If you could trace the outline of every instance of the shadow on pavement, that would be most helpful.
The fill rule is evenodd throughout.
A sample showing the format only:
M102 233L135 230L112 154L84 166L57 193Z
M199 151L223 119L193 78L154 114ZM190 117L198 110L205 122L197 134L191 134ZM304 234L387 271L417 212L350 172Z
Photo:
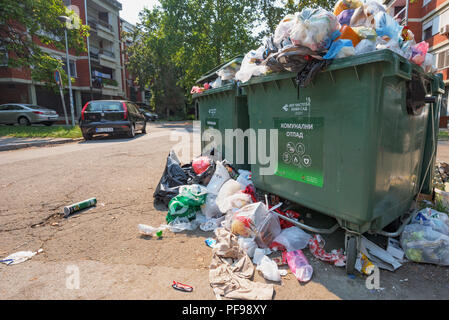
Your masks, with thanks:
M120 136L116 135L115 136L101 135L94 136L91 140L86 141L86 140L79 142L79 144L95 144L108 143L115 142L113 143L122 142L124 143L137 140L142 138L145 137L145 134L135 134L137 135L133 138L129 138L123 135Z

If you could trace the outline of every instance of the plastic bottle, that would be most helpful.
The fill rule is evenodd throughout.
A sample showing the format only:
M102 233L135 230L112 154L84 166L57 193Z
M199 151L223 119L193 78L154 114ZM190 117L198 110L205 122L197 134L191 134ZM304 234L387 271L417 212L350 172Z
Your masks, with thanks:
M140 224L139 223L138 228L141 234L149 236L155 236L160 237L162 236L162 232L163 230L152 227L147 225Z
M283 253L283 260L287 262L291 271L300 282L309 282L312 277L313 273L313 269L306 258L301 249L296 251L286 252Z

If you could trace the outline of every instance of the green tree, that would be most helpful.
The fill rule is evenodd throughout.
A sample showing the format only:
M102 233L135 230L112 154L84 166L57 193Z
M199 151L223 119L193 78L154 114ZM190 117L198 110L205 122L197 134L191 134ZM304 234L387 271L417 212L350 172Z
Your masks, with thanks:
M235 56L244 54L250 50L258 47L263 36L268 34L273 33L280 20L289 13L297 12L308 6L315 7L320 6L331 9L336 1L311 0L301 1L289 0L280 6L278 0L159 0L160 5L150 10L146 9L140 14L141 21L133 35L133 45L128 49L129 59L128 66L133 74L137 76L138 84L145 87L150 86L152 93L151 105L156 111L169 115L180 114L191 101L190 88L195 84L195 80L208 71Z
M2 48L2 61L6 58L9 68L31 67L31 76L34 81L43 82L51 86L54 82L53 77L53 72L58 69L63 77L67 82L67 76L63 69L64 62L54 57L42 50L41 45L49 45L61 50L65 50L65 41L64 32L65 24L59 21L58 17L63 15L69 16L76 27L68 30L69 48L75 49L78 54L86 50L85 38L88 34L89 27L81 24L79 18L74 12L67 9L61 0L23 0L19 1L11 0L0 0L0 48Z

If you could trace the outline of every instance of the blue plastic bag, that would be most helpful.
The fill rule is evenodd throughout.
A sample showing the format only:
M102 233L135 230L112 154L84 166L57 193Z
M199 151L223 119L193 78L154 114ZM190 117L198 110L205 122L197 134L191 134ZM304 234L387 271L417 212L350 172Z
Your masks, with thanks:
M391 16L384 12L378 12L375 17L375 24L376 32L378 36L388 36L392 40L399 41L402 31L403 27L399 25L397 21Z
M339 39L335 41L334 41L330 47L328 52L327 53L323 58L323 59L330 60L335 58L344 46L345 47L353 47L353 44L351 40L347 39Z

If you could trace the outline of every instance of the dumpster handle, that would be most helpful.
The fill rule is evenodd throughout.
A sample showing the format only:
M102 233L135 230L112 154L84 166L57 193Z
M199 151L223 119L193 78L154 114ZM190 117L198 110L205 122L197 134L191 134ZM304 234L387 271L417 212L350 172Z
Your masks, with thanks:
M321 234L331 234L335 232L338 228L339 227L338 223L336 224L332 227L328 229L322 229L316 228L306 225L282 215L277 212L273 212L278 215L278 217L287 221L293 224L302 229L304 229L311 232Z
M402 224L398 229L396 232L387 232L382 230L376 233L378 234L387 237L397 237L401 235L406 225L408 225L411 220L416 216L419 210L417 209L415 209L410 215L409 217L405 219Z
M412 76L411 75L412 68L411 65L408 61L403 61L400 59L395 59L394 67L395 71L394 69L396 75L403 78L407 80L411 80Z

